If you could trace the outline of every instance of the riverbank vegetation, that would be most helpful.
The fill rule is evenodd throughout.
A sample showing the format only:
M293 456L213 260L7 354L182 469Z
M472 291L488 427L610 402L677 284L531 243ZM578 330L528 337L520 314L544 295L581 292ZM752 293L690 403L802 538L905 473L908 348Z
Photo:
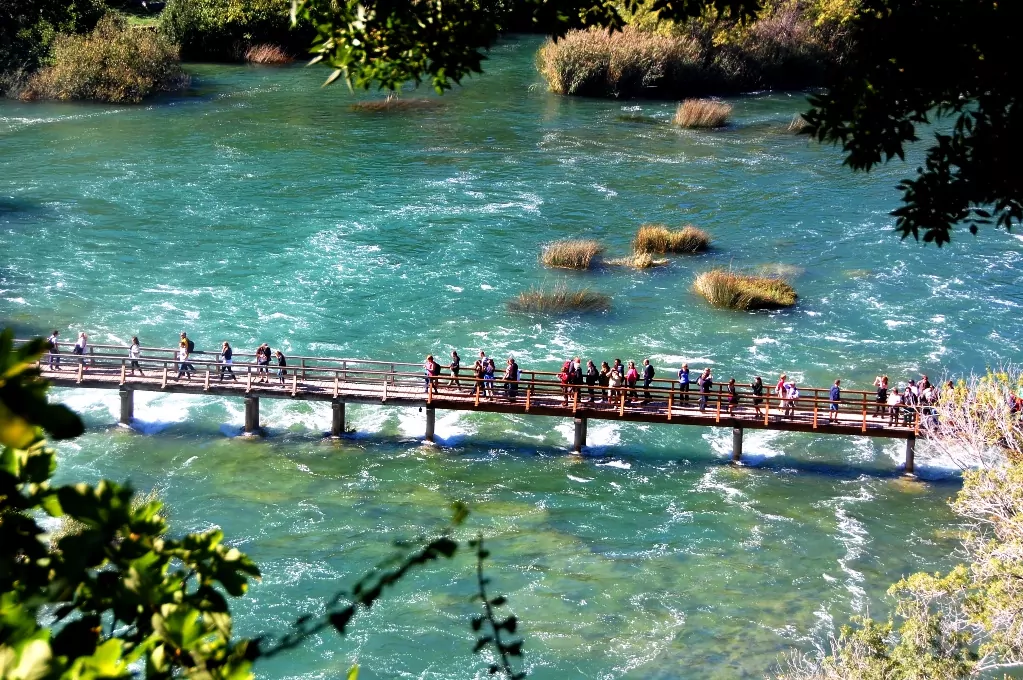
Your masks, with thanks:
M292 63L295 59L280 46L268 44L260 44L249 47L245 53L245 61L256 64L267 65L279 65Z
M556 241L543 246L540 258L541 263L548 267L586 270L599 263L605 249L599 241L587 239Z
M636 253L642 253L665 254L669 253L680 254L693 254L705 251L709 248L711 241L710 234L692 225L688 225L678 230L673 230L662 224L645 224L640 226L633 241L633 248Z
M508 302L508 310L516 312L558 315L577 313L607 312L611 305L611 297L588 288L576 289L570 288L566 282L559 282L548 288L542 285L522 292Z
M692 129L709 128L718 128L723 127L727 124L733 108L730 104L718 100L708 99L687 99L678 106L673 118L673 124L680 127Z
M657 21L650 11L625 16L630 23L623 31L611 33L598 28L570 31L561 40L546 42L537 54L537 67L551 91L560 94L617 98L646 97L666 99L730 93L759 89L799 89L823 83L829 71L843 61L850 47L847 24L857 4L854 0L775 0L767 2L752 21L728 20L706 15L681 22Z
M609 266L621 266L639 270L649 269L654 267L666 265L669 261L663 258L659 259L653 258L651 254L644 252L640 252L627 256L608 259L603 263Z
M166 37L180 46L182 58L189 61L242 61L250 48L260 45L273 45L284 54L305 54L314 35L308 24L301 22L292 30L290 16L291 0L169 0L160 16L159 29Z
M778 309L794 305L797 299L796 291L784 278L777 277L742 274L719 268L699 274L693 284L694 290L702 296L713 306L726 309L739 310Z
M176 47L156 32L131 28L123 17L110 13L101 18L92 32L84 35L63 35L56 38L52 45L48 64L33 74L19 95L21 99L89 100L114 103L138 103L151 94L182 89L189 80L182 70Z
M962 549L966 561L945 574L916 573L897 582L887 592L894 602L893 613L885 622L863 617L842 628L838 637L832 639L827 655L789 656L778 676L779 680L830 680L834 678L945 678L996 677L1023 662L1023 435L1017 397L1023 387L1023 373L1016 366L969 378L941 392L934 417L926 420L924 446L970 468L963 473L963 486L951 506L964 523Z

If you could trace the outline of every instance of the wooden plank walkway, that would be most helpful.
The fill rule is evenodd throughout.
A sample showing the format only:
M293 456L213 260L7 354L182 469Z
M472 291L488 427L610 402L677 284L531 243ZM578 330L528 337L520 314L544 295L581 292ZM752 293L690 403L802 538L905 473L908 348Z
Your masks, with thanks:
M133 393L139 391L214 395L246 399L246 433L259 433L259 398L331 402L333 406L332 436L344 433L344 404L352 403L426 407L426 439L433 440L435 409L474 411L571 418L575 420L575 451L584 448L588 419L733 428L733 458L738 461L742 452L742 433L746 428L906 440L906 470L912 473L914 442L921 433L921 411L905 407L894 424L888 414L875 415L874 392L843 390L837 423L828 422L829 405L828 388L801 388L790 415L783 415L783 404L771 386L765 385L761 415L756 415L749 386L738 386L739 404L730 415L724 385L716 382L703 411L698 408L699 392L689 392L687 401L674 380L655 379L650 388L650 403L641 402L645 389L639 384L631 396L624 389L607 401L589 401L588 386L565 389L554 373L521 369L519 382L509 386L499 378L492 383L495 394L490 397L464 367L455 386L446 368L427 392L422 366L414 363L299 356L289 357L283 386L272 363L266 376L255 363L235 362L231 368L235 379L221 379L221 367L212 353L194 352L188 362L194 366L193 378L177 380L178 365L172 348L144 348L140 364L145 376L131 374L131 362L124 347L92 345L84 358L64 352L59 355L61 370L51 370L46 354L40 363L42 375L57 387L115 389L121 393L121 422L127 424L133 419ZM514 387L517 393L514 399L506 395L506 387ZM254 352L235 352L235 356L254 356ZM602 390L593 388L599 400Z

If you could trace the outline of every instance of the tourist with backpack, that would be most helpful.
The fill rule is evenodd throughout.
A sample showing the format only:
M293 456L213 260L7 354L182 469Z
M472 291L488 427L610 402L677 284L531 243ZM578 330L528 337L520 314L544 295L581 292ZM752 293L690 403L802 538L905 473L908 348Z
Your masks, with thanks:
M643 404L649 404L651 400L651 395L649 390L653 380L655 371L648 358L643 360L643 376L644 397Z
M49 369L52 370L60 371L59 344L58 338L59 334L59 331L55 329L47 340L47 344L49 355Z

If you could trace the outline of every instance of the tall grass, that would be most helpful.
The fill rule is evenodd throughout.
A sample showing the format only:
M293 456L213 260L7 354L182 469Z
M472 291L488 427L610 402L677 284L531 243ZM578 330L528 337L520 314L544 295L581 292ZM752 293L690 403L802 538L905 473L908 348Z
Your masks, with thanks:
M727 124L733 108L730 104L718 100L706 99L686 99L679 105L673 118L673 123L678 126L691 129L706 128L718 128L723 127Z
M515 312L536 313L554 315L575 313L604 312L610 309L611 297L587 288L571 290L565 282L559 282L549 289L542 286L530 288L508 302L508 309Z
M605 264L611 266L624 266L639 270L647 269L668 264L668 259L655 259L649 253L643 252L639 252L625 257L615 258L606 260Z
M294 59L291 55L280 46L271 44L261 44L249 47L245 53L245 60L250 63L265 65L279 65L292 63Z
M723 269L715 269L698 275L692 287L713 306L723 308L737 310L776 309L794 305L797 298L796 292L784 278L741 274Z
M645 224L640 227L633 242L633 248L636 253L647 253L664 254L668 253L687 254L692 254L708 250L711 240L709 234L691 225L687 225L679 230L672 230L662 224Z
M801 114L795 114L788 125L788 131L798 133L805 129L809 124Z
M580 239L572 240L557 241L544 245L540 257L541 263L549 267L585 270L599 262L600 256L604 253L604 248L597 240Z
M181 69L177 48L155 31L130 27L124 19L111 12L101 19L92 33L84 35L61 35L54 41L51 50L51 65L36 71L20 95L22 99L90 100L117 103L137 103L146 97L159 92L182 89L189 81Z
M351 110L359 112L395 112L436 108L441 106L441 102L435 99L421 98L403 98L390 94L383 99L357 102L351 105Z
M763 89L798 89L823 83L829 69L840 63L848 52L848 23L820 11L819 3L769 2L753 22L691 20L684 24L662 24L640 21L612 34L599 29L570 31L561 40L546 42L537 54L537 67L553 93L618 98L643 97L671 99Z

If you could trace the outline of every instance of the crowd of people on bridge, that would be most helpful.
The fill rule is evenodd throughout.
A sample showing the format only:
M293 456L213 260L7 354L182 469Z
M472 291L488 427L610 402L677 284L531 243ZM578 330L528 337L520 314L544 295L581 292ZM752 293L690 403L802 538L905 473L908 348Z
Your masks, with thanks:
M588 360L584 365L579 356L565 361L556 375L563 405L578 401L590 404L644 406L651 403L655 369L649 359L643 359L639 366L632 360L624 362L616 357L613 362ZM436 394L443 377L447 378L446 386L476 394L481 399L498 399L498 381L503 399L515 402L519 395L521 371L514 357L508 356L499 377L495 360L481 350L470 369L472 380L463 387L462 361L458 351L452 351L446 366L430 353L424 363L424 391ZM888 375L875 378L875 418L887 418L891 426L917 411L930 415L940 395L940 389L923 374L919 381L910 379L903 388L891 387ZM734 376L718 389L715 404L729 415L733 415L744 397L757 415L762 418L765 398L778 399L782 417L793 418L801 398L797 384L783 372L770 393L761 376L754 376L741 396ZM707 367L696 373L691 373L688 363L682 363L671 380L678 389L678 407L694 407L703 413L709 405L715 385L712 367ZM276 378L284 386L287 373L287 359L281 350L273 351L268 343L262 343L254 353L257 382L271 383L272 362L276 361ZM176 379L191 380L196 369L191 359L196 344L182 331L175 351ZM233 369L234 351L228 341L223 341L215 360L220 381L238 379ZM841 380L836 378L828 393L828 422L837 422L842 398ZM47 340L49 370L61 371L59 330L54 330ZM81 370L87 370L88 338L82 331L73 346L72 353ZM130 372L145 376L140 363L141 349L137 335L127 348ZM942 387L952 388L951 380ZM1017 409L1023 410L1022 398Z

